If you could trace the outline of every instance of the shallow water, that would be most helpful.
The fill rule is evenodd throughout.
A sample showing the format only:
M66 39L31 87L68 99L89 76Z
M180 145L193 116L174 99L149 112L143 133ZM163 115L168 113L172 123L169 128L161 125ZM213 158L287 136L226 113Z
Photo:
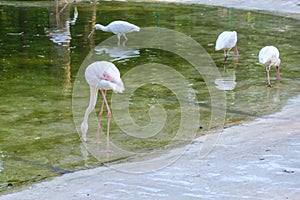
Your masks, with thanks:
M299 21L255 12L196 5L184 5L157 3L143 3L101 2L97 4L84 3L72 4L65 7L59 5L60 16L56 18L54 2L46 2L37 7L26 3L21 6L0 5L0 44L1 102L0 191L6 190L8 185L15 187L73 171L103 165L104 162L112 161L135 155L156 154L156 149L168 149L180 144L189 142L192 138L209 132L214 128L236 124L277 111L290 98L299 94L299 47L300 25ZM112 61L120 70L126 89L124 94L107 94L111 101L114 118L111 127L111 139L114 152L108 156L100 151L104 148L103 142L99 145L92 143L97 129L96 113L91 114L89 122L88 143L82 144L77 131L88 103L89 92L83 76L84 70L88 63L100 59ZM116 37L109 33L97 31L91 40L87 37L96 22L105 24L118 19L129 21L141 27L141 32L128 34L129 41L123 46L117 46ZM271 80L273 87L267 89L264 67L258 64L257 57L259 49L266 45L274 45L278 47L282 63L280 83L275 81L275 69L271 69ZM223 53L214 51L214 41L223 30L237 30L239 39L238 44L240 56L235 57L231 54L228 61L224 64ZM197 50L185 47L192 39L206 50L198 57L194 54ZM185 58L201 60L201 65L194 64ZM207 69L210 65L216 74L211 75ZM225 101L211 97L226 97ZM125 114L129 106L130 118ZM220 85L220 79L225 80L225 85ZM169 30L174 31L169 34L164 34ZM162 47L153 43L160 42ZM97 111L100 105L100 100L97 105ZM156 32L148 36L149 32Z

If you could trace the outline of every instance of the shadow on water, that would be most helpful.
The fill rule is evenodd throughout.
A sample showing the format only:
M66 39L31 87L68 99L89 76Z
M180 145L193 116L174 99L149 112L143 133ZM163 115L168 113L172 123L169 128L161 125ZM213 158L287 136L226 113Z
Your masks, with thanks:
M196 131L197 136L207 133L214 127L210 123L212 105L210 101L210 93L204 80L187 61L165 50L150 48L135 49L130 48L130 39L125 46L97 46L113 34L97 31L90 41L87 37L95 23L107 24L113 20L122 19L143 27L162 27L183 33L197 41L208 53L214 61L221 75L220 79L213 80L216 88L226 93L226 113L225 126L230 126L277 111L283 106L288 99L299 94L299 47L300 25L299 21L256 12L196 5L180 5L169 3L100 2L97 4L84 2L68 5L43 2L34 7L28 3L0 3L0 49L1 53L0 66L1 117L0 152L0 190L5 191L9 188L24 185L62 174L103 165L106 161L116 161L129 157L122 155L112 156L99 161L92 156L81 142L74 124L72 109L72 97L80 98L84 102L88 101L88 90L76 95L72 93L79 69L86 56L93 52L102 59L112 61L119 69L122 75L136 66L148 63L159 63L170 66L185 77L195 94L181 100L169 89L157 83L143 84L134 91L129 103L130 113L136 124L143 126L150 122L148 111L159 103L164 108L168 117L160 135L145 139L137 139L129 136L112 121L111 136L115 144L129 151L146 153L165 147L174 136L179 126L181 101L185 105L193 104L199 108L201 129ZM275 82L275 69L271 69L273 88L267 88L264 67L258 64L257 56L259 49L266 45L274 45L278 47L282 61L281 82ZM214 41L223 30L236 30L238 34L239 57L230 56L225 64L222 52L214 52ZM141 72L140 76L149 76L146 72ZM88 134L93 137L93 126ZM87 103L79 105L85 110ZM188 129L194 124L186 124ZM216 109L225 110L224 106ZM165 78L172 79L172 75Z

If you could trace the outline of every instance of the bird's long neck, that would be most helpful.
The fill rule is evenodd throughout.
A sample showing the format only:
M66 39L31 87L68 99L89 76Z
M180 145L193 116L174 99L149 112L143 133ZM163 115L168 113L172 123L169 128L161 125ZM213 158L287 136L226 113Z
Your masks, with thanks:
M100 24L96 24L95 27L96 30L101 30L107 32L109 31L107 27L108 26L104 26Z

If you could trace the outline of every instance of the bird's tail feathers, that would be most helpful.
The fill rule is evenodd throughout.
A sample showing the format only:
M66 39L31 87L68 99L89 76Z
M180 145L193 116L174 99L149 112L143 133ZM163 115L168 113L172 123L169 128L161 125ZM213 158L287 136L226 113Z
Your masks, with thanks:
M124 89L124 85L122 81L120 80L118 83L114 84L113 92L114 91L116 93L123 93Z

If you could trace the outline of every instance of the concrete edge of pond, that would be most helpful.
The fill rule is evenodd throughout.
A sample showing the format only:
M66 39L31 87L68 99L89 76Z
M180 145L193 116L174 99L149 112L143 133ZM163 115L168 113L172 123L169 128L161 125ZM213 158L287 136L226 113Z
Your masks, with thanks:
M224 7L240 9L245 10L251 10L267 12L271 13L275 15L292 18L300 20L300 3L296 0L290 0L286 1L282 0L266 0L262 1L254 0L250 1L244 0L191 0L128 0L126 1L151 2L164 2L190 4L201 4L215 6L220 6ZM16 1L10 2L12 1L0 1L0 5L13 5L22 6L28 6L28 5L32 6L51 5L49 1L46 5L43 1L43 4L39 4L38 1L33 3L22 1L20 2ZM69 2L73 2L73 0L68 0ZM81 0L84 1L89 1L87 0Z
M260 1L254 0L250 1L238 0L140 0L138 1L153 2L168 2L188 4L201 4L215 6L220 6L224 7L240 9L245 10L258 11L267 12L272 14L290 18L292 18L300 20L300 3L296 0L291 0L287 1L281 0L268 0ZM134 0L128 0L131 1L136 1Z

